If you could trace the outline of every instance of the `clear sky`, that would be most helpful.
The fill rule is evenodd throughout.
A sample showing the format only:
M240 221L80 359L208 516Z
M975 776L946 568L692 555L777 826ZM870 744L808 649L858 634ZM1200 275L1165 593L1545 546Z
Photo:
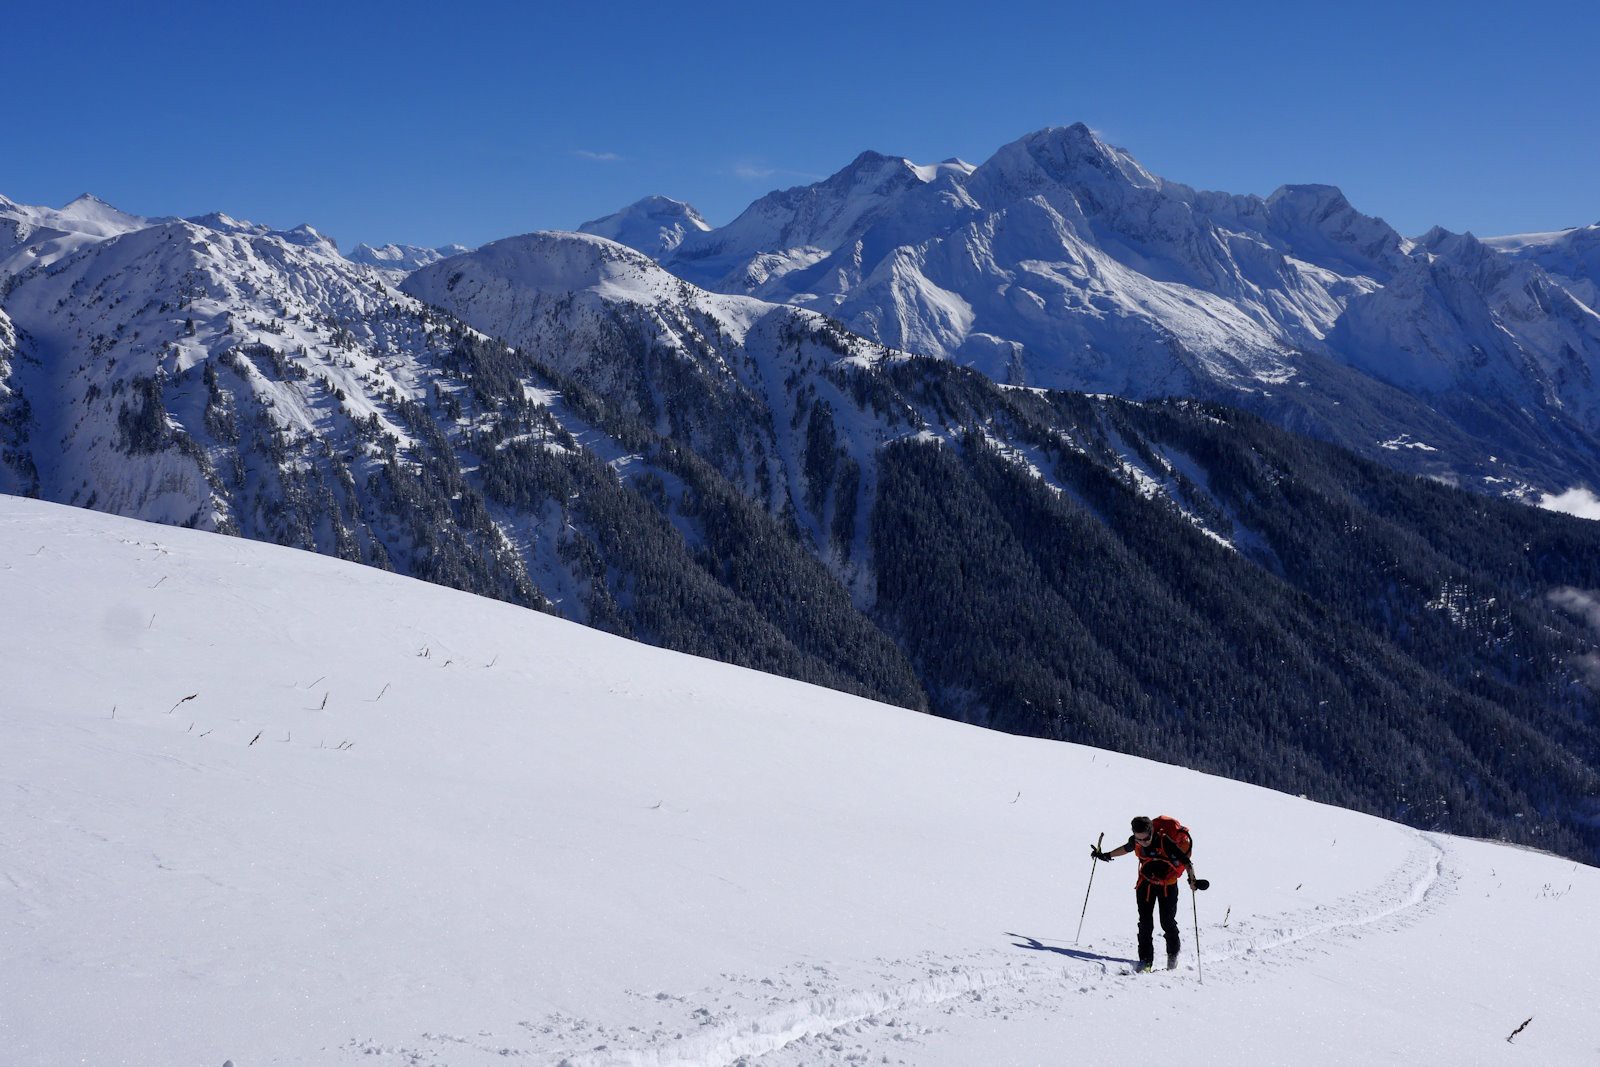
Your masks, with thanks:
M1083 121L1162 176L1202 188L1264 194L1287 182L1339 184L1356 206L1413 235L1435 224L1487 236L1600 222L1600 86L1595 75L1600 3L1144 3L924 2L492 3L477 0L233 3L21 0L0 6L0 83L8 87L0 132L0 193L20 202L58 205L87 190L133 213L193 215L215 210L282 228L308 221L341 243L475 244L531 229L569 228L654 192L689 201L720 225L762 193L828 176L867 148L929 162L955 156L977 163L1031 129Z

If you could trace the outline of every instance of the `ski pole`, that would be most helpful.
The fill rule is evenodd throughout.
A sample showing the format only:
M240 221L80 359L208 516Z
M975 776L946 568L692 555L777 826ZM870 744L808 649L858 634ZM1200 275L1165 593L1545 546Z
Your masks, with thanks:
M1194 917L1195 941L1197 964L1197 973L1199 984L1203 984L1203 971L1201 961L1201 947L1198 921L1197 896L1196 890L1191 888L1191 900Z
M1080 924L1074 942L1075 946L1081 936L1081 931L1086 915L1087 905L1092 887L1093 878L1098 861L1092 858L1091 863L1091 875L1086 892L1083 910L1080 916ZM1103 831L1099 836L1095 848L1096 853L1100 851L1104 836Z

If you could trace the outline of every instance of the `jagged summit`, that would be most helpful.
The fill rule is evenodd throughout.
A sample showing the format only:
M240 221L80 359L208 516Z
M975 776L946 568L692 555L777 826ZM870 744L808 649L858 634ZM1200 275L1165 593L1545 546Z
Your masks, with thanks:
M1348 200L1339 186L1317 183L1293 183L1281 185L1265 199L1269 208L1293 209L1307 216L1324 215L1351 207Z
M283 238L291 243L309 247L325 245L332 249L337 249L337 242L335 238L321 233L309 224L303 223L283 233Z
M220 211L216 211L186 218L187 222L222 232L248 234L265 234L271 232L266 226L239 219Z
M180 221L222 233L243 236L275 236L289 243L309 248L322 248L337 252L337 242L332 238L321 233L312 226L304 223L287 230L278 230L266 225L236 218L224 212L217 211L201 215L189 217Z
M354 247L346 258L353 262L374 267L400 275L449 257L470 251L465 245L451 244L434 248L392 243L377 247L363 243Z
M1049 128L1031 133L999 149L990 160L976 168L972 176L974 185L1000 195L1006 192L1031 192L1052 183L1083 189L1123 186L1144 189L1158 188L1160 181L1144 169L1130 154L1105 142L1082 122L1070 126Z

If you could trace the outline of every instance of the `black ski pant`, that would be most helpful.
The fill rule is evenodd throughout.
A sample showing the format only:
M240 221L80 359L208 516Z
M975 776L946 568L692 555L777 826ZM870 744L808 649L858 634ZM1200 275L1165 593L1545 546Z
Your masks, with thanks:
M1138 927L1139 958L1142 965L1151 965L1154 960L1153 930L1155 913L1159 905L1160 924L1165 938L1166 949L1169 957L1179 954L1181 944L1180 933L1176 918L1178 895L1178 884L1164 886L1149 882L1140 881L1136 887L1139 920Z

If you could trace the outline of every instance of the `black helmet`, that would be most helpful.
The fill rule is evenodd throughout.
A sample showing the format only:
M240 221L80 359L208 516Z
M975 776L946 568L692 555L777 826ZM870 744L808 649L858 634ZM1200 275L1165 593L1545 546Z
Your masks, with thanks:
M1146 834L1152 832L1152 823L1150 818L1145 816L1139 816L1132 819L1131 825L1132 829L1135 834Z

